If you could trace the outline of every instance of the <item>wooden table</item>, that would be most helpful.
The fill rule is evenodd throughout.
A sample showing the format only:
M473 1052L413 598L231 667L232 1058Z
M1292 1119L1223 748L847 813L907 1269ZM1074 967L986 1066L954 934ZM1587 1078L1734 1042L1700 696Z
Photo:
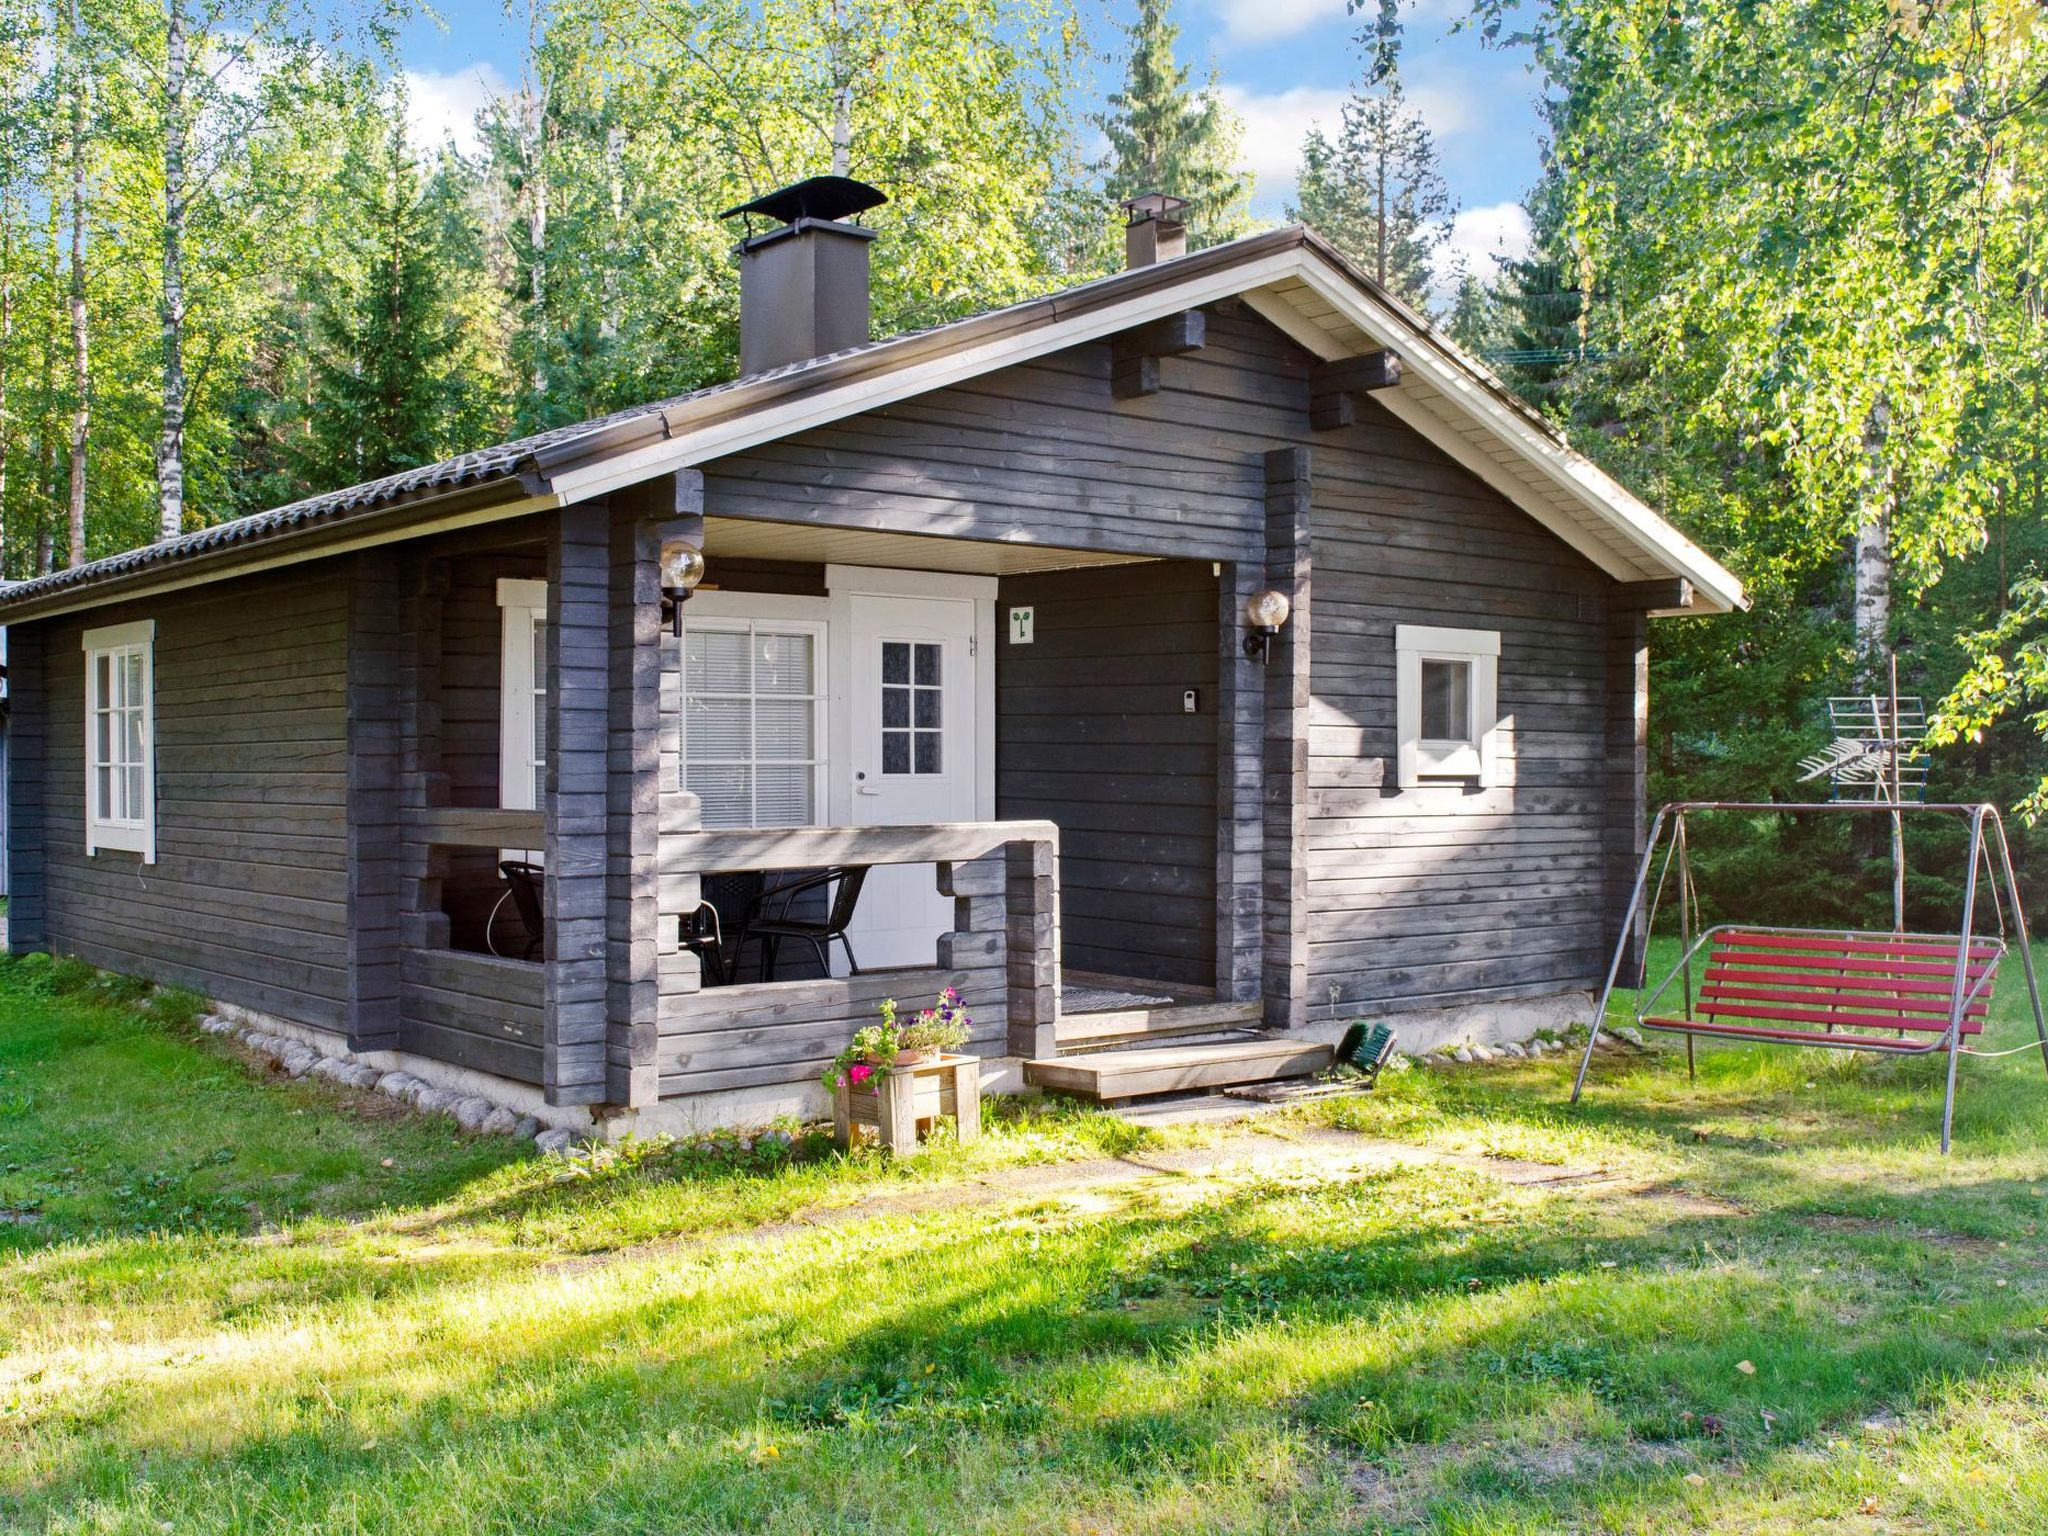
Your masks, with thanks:
M980 1133L980 1058L970 1055L943 1054L912 1065L892 1067L886 1076L855 1089L842 1082L834 1091L834 1120L836 1144L843 1150L851 1147L855 1126L874 1126L880 1143L899 1156L916 1152L920 1138L941 1116L953 1116L961 1144L978 1140Z

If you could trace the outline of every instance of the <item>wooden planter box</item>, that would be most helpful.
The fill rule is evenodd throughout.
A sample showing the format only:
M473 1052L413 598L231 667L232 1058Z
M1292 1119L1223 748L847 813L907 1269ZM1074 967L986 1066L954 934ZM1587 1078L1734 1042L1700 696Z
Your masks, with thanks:
M898 1156L916 1152L920 1138L940 1116L954 1117L959 1142L978 1141L980 1130L979 1057L945 1054L914 1065L893 1067L885 1078L856 1089L842 1084L834 1090L835 1137L841 1150L851 1146L856 1126L873 1126L881 1143Z

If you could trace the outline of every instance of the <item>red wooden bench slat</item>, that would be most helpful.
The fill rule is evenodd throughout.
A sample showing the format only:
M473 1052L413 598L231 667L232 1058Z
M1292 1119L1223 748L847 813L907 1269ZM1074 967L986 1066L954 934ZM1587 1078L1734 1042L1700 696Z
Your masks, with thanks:
M1717 944L1710 952L1708 964L1808 971L1818 975L1902 975L1952 979L1956 969L1955 954L1942 961L1888 960L1847 955L1833 956L1805 953L1780 955L1753 950L1730 954ZM1993 958L1971 958L1964 966L1972 980L1995 962Z
M1917 956L1949 956L1952 960L1958 949L1958 939L1931 935L1874 936L1839 936L1827 934L1780 934L1747 930L1728 930L1717 936L1715 943L1729 947L1750 948L1758 947L1830 953ZM1998 953L1999 947L1996 940L1976 939L1971 944L1972 955L1988 957Z
M1865 993L1845 995L1815 991L1736 985L1708 984L1699 994L1704 1003L1717 1000L1839 1005L1849 1004L1859 1008L1893 1011L1916 1016L1935 1016L1946 1022L1951 1000L1946 991L1939 996L1890 997ZM1965 1016L1976 1016L1988 1011L1988 998L1981 993L1966 1003Z
M1710 963L1703 976L1707 984L1763 985L1796 987L1859 995L1927 996L1948 999L1953 989L1953 973L1942 977L1905 977L1855 973L1840 975L1821 975L1804 971L1784 971ZM1965 991L1976 981L1980 972L1968 976Z
M1829 1044L1840 1045L1853 1039L1855 1048L1899 1054L1927 1054L1938 1046L1938 1042L1890 1040L1832 1033L1774 1029L1735 1025L1702 1025L1696 1022L1677 1019L1646 1017L1641 1020L1642 1027L1678 1033L1702 1034L1733 1038L1751 1038L1771 1042Z
M1729 1015L1741 1018L1772 1019L1807 1023L1846 1025L1872 1028L1946 1031L1947 1017L1935 1020L1912 1014L1833 1011L1824 1008L1772 1007L1717 1002L1713 1007L1701 1009L1714 1017ZM1977 1034L1983 1031L1980 1017L1966 1013L1963 1023L1963 1034Z

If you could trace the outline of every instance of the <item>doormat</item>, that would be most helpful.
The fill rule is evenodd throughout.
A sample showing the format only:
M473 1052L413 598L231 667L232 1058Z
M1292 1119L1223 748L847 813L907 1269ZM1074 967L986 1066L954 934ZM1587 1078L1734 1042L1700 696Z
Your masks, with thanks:
M1079 985L1063 987L1061 997L1061 1014L1066 1015L1112 1012L1136 1008L1172 1004L1171 996L1138 993L1100 986Z

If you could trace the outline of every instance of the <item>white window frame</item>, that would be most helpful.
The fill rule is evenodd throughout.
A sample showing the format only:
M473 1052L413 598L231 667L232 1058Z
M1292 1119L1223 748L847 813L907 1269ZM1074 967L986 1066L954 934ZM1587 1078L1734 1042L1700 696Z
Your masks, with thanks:
M145 865L156 863L156 750L154 734L154 620L141 621L86 630L80 640L84 658L84 777L85 847L88 856L114 850L137 853ZM135 653L141 656L142 695L139 706L141 731L142 815L116 819L101 815L97 795L98 770L116 765L103 763L98 756L98 714L108 706L99 695L100 662L107 658L117 667ZM122 771L134 766L124 762L117 765Z
M1499 631L1396 625L1398 780L1401 789L1417 788L1434 781L1464 781L1487 789L1497 784L1500 722L1497 703ZM1422 664L1426 661L1460 663L1468 667L1468 730L1465 737L1443 740L1422 737Z
M497 583L497 598L502 620L501 677L501 729L499 759L499 804L501 809L528 810L539 809L541 785L532 754L537 710L545 694L545 658L536 655L533 637L535 621L545 619L547 608L547 583L543 580L500 578Z
M682 706L679 733L678 773L683 781L675 787L687 790L691 761L689 753L689 725L688 636L692 630L752 634L762 631L809 635L813 644L813 704L812 819L804 825L826 825L830 762L830 624L825 620L782 616L783 605L758 597L748 597L747 604L753 611L746 613L712 613L700 594L685 613L683 642L678 649L679 691ZM751 757L745 766L758 768L759 760ZM722 761L698 766L723 766Z

